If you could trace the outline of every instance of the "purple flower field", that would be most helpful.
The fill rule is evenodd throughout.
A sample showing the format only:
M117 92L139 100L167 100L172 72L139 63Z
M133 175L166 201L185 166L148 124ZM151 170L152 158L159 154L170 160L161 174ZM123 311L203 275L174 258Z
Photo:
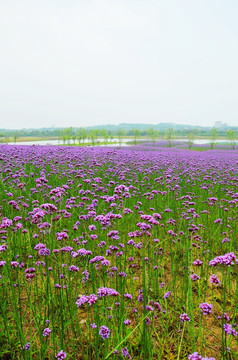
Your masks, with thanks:
M236 360L238 355L238 150L192 151L145 146L123 148L39 146L15 146L1 145L0 157L0 359L83 359L169 359Z

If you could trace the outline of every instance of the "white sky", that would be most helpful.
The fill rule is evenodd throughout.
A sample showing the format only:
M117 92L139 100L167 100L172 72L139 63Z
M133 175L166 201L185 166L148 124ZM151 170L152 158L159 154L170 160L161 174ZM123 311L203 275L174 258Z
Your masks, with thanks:
M19 128L56 126L84 126L104 124L133 123L152 123L169 122L213 126L216 120L238 126L238 0L60 0L0 0L0 128Z

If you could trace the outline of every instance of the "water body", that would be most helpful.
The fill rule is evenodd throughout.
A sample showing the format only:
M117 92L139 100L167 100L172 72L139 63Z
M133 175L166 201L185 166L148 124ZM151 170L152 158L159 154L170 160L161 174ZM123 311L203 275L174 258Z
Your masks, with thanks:
M18 142L15 144L14 142L10 142L7 144L12 145L61 145L63 144L62 140L37 140L33 141ZM119 140L115 138L116 139L112 139L112 143L111 143L107 145L101 145L99 144L103 142L102 138L95 141L95 146L99 145L102 146L118 146L119 144ZM209 140L205 139L195 139L193 144L209 144ZM122 140L121 146L129 146L128 142L132 142L134 140L132 139L127 138ZM152 142L151 139L137 139L137 142ZM228 143L228 141L219 139L220 140L216 140L216 143L222 144L223 143ZM183 139L175 139L172 141L177 141L187 143L187 140ZM74 143L71 139L70 144ZM159 138L158 141L162 141ZM68 143L69 142L65 143L68 144Z
M11 145L63 145L63 144L62 140L58 141L60 140L37 140L33 141L28 141L20 142L16 142L16 144L14 142L10 142L7 144ZM95 141L95 146L99 145L102 146L118 146L119 144L119 143L118 139L114 139L113 138L112 143L105 145L99 144L104 142L100 139ZM123 139L123 141L121 144L121 146L128 146L127 142L132 140L130 139ZM66 145L70 144L74 144L74 141L70 140L70 142L67 141L65 144ZM77 145L77 142L76 143Z

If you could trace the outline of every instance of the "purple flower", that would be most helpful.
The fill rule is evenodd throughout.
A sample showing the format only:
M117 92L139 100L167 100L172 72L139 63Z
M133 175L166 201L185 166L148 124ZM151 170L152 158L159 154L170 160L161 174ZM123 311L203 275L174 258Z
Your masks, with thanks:
M233 252L220 256L218 256L209 262L210 267L211 266L215 266L219 264L221 265L225 265L230 266L236 264L234 263L238 264L238 260L234 252Z
M223 325L224 331L229 335L233 335L235 338L237 335L237 331L235 329L234 330L230 324L227 323Z
M148 317L146 317L146 324L149 326L151 323L151 319Z
M189 355L188 359L189 357L189 360L202 360L202 356L200 356L198 352L196 352L194 353L190 355Z
M40 256L49 256L50 254L50 250L46 248L42 248L44 249L40 249L38 253Z
M211 304L205 303L201 303L199 307L204 315L207 315L211 313L212 311L213 306Z
M200 278L197 274L193 274L189 277L191 277L192 281L196 281L200 279Z
M124 297L128 299L132 300L132 295L127 293L123 295L125 296Z
M51 332L52 331L48 328L45 328L43 331L43 336L49 336Z
M54 357L57 359L62 360L66 358L66 353L62 350Z
M20 349L25 350L29 350L30 348L30 342L28 342Z
M96 294L100 297L109 296L117 296L120 294L117 291L111 288L102 287L98 289L98 293Z
M73 265L72 264L69 268L69 271L74 272L79 272L79 268L77 266Z
M189 360L215 360L215 358L211 357L213 358L205 357L205 358L198 354L200 353L196 352L190 355L189 356Z
M95 294L90 294L89 296L88 303L91 307L95 302L96 304L96 302L98 298Z
M180 317L182 323L184 323L186 321L191 321L191 320L187 314L185 313L183 314L181 314Z
M131 324L131 320L127 319L125 320L124 321L125 326L126 325L130 325Z
M13 268L18 266L20 264L16 261L12 261L11 264L12 269Z
M61 240L66 239L70 236L68 236L67 232L63 231L64 232L57 232L56 236L57 234L57 240L59 241L63 241Z
M107 328L107 327L103 325L103 326L100 327L99 335L101 336L104 341L106 338L109 338L110 332L109 328Z
M26 279L31 279L35 277L36 276L35 271L36 273L36 269L32 267L25 270L25 272L26 275L25 276Z
M131 359L131 357L129 353L127 348L125 346L122 350L122 354L125 358L130 359Z
M139 302L143 302L143 290L139 290L138 301Z
M219 285L221 282L214 273L213 275L210 276L210 280L211 284Z
M165 292L164 299L165 299L169 298L171 294L171 291L170 291L166 293Z
M200 266L204 263L198 259L196 259L193 263L194 266Z
M43 249L47 248L46 247L46 245L42 243L38 243L35 247L34 249L38 251L38 250Z

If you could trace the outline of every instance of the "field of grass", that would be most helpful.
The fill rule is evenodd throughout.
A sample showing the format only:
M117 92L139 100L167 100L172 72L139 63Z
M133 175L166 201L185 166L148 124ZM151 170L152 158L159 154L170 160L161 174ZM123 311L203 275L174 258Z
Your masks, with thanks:
M236 360L238 351L237 333L238 327L238 151L194 151L167 149L156 149L144 151L139 147L125 148L38 146L30 147L0 145L0 162L0 359L60 359L83 360L115 359Z

